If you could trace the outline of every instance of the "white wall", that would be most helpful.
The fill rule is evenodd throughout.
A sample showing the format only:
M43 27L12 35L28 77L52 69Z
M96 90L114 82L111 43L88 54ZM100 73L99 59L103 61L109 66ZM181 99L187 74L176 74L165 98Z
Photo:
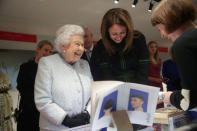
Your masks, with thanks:
M33 51L17 50L8 50L0 49L0 71L4 72L8 74L11 81L11 84L12 88L16 88L16 79L18 75L19 68L22 63L27 61L35 56L35 52Z
M36 35L37 39L37 43L33 43L31 42L22 42L14 41L0 40L0 49L4 49L19 50L30 50L35 51L36 47L36 46L39 41L44 40L49 40L53 45L54 41L54 37L52 36Z

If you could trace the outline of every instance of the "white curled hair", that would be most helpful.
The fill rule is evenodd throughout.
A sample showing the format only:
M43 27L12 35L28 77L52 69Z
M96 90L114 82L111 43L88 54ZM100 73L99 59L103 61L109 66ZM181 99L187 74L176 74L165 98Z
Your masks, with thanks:
M82 27L78 25L71 24L67 24L63 26L58 29L56 33L55 43L55 47L58 53L61 53L60 46L61 45L65 45L70 43L70 40L73 35L80 35L84 36L84 31Z

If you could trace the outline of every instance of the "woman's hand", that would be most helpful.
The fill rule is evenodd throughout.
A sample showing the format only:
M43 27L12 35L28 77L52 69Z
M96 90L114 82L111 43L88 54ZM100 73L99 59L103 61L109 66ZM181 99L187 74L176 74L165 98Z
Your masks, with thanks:
M81 113L73 116L69 116L67 115L63 121L62 124L70 128L79 126L87 124L90 122L90 116L88 112L83 112Z
M163 101L166 105L167 103L167 106L171 106L170 97L173 92L169 91L170 92L163 92Z

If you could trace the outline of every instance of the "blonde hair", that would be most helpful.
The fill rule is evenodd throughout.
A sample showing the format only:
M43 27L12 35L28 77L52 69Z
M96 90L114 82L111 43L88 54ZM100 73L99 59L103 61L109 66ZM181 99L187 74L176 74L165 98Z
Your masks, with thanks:
M37 47L41 49L44 45L50 45L53 49L53 45L50 41L46 40L41 40L37 45Z
M154 59L157 63L157 64L162 62L161 61L159 54L158 47L158 46L157 42L153 41L149 41L151 42L148 42L148 50L149 48L152 44L156 44L157 48L157 49L153 57ZM150 57L151 57L151 56L150 55Z

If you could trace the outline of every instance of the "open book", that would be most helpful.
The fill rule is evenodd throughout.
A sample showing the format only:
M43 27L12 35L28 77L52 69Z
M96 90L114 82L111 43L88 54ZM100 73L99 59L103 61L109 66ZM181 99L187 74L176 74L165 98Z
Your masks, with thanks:
M130 122L133 124L138 124L143 125L152 126L154 118L154 113L156 109L156 106L159 92L159 88L154 87L145 85L132 83L128 83L117 81L98 81L93 83L92 87L91 100L91 117L92 131L96 131L106 127L109 127L112 122L111 112L119 110L126 110L129 117Z

